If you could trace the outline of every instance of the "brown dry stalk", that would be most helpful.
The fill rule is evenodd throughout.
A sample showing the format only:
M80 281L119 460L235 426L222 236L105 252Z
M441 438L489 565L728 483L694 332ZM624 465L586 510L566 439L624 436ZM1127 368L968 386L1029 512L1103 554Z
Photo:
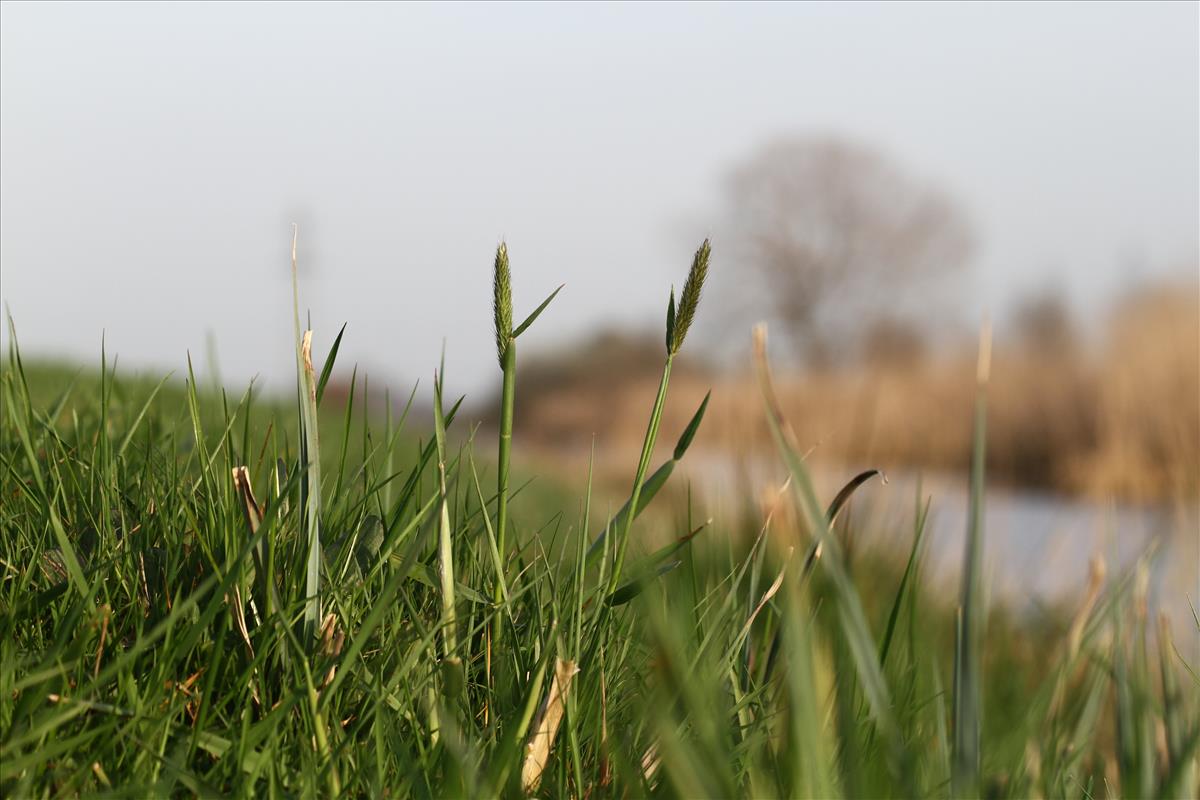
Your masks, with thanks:
M643 755L641 762L641 766L643 774L648 783L652 783L653 779L661 765L661 756L659 752L657 743L652 743L647 749Z
M767 327L765 323L759 323L753 329L753 341L755 360L763 395L773 414L780 422L780 427L791 448L797 452L801 452L795 432L784 413L776 391L767 356Z
M324 654L335 658L340 655L344 642L344 632L337 624L336 614L328 613L325 618L321 627L321 649Z
M321 652L326 656L332 659L337 659L340 655L344 646L345 634L343 629L337 625L337 618L335 614L327 613L321 628ZM336 675L337 666L335 662L329 666L320 688L324 689L333 681Z
M144 614L148 616L150 603L148 582L147 580L143 554L139 552L138 554L139 574L144 597Z
M309 379L307 384L311 401L315 404L316 394L316 389L315 372L312 360L312 330L306 330L303 334L301 347L302 351L304 370Z
M237 494L252 537L257 531L262 519L262 511L254 496L247 467L239 466L232 469L232 474L235 490Z
M788 547L784 559L784 564L777 577L765 592L745 623L738 637L738 642L747 637L756 618L766 605L775 595L783 584L786 572L786 568L794 552L794 547Z
M526 792L531 792L537 787L544 769L549 759L550 752L565 710L566 698L572 679L579 669L574 661L556 658L554 674L544 714L526 746L526 756L522 770L522 786Z
M1106 564L1102 555L1096 553L1090 561L1088 585L1085 598L1074 619L1069 632L1068 641L1068 651L1072 658L1077 654L1082 640L1083 632L1092 610L1103 588L1106 574Z

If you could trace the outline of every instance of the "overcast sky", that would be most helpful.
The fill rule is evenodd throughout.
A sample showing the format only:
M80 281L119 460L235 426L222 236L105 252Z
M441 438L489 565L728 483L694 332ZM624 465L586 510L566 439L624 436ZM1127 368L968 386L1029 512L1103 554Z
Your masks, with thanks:
M181 369L188 349L203 363L207 337L214 335L224 379L235 386L257 373L279 384L291 373L290 222L299 222L303 304L311 308L319 349L349 320L342 356L399 387L429 376L445 340L450 388L477 392L497 379L489 309L491 256L501 236L510 243L518 317L563 281L568 287L530 333L527 348L561 342L595 325L659 320L668 286L681 281L705 215L718 205L724 171L768 139L786 133L833 132L869 143L959 197L974 222L979 242L961 312L968 318L1040 286L1058 285L1082 311L1099 309L1119 288L1171 269L1194 272L1200 231L1200 18L1197 4L943 5L601 5L39 4L3 3L0 18L0 293L14 315L25 352L96 358L103 333L124 364ZM713 269L737 271L716 240Z

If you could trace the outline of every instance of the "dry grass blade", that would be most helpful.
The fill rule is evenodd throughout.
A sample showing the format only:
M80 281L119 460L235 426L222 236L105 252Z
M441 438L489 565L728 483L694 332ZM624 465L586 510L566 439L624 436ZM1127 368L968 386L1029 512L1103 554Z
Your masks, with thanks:
M239 466L232 469L232 475L237 502L246 521L249 537L253 537L258 533L263 521L263 508L255 498L247 466ZM269 555L264 554L264 544L258 541L251 553L254 563L258 596L259 601L265 603L266 616L269 617L281 607L277 590L271 572ZM258 608L252 598L249 605L255 615L255 619L259 621ZM287 659L285 654L283 661Z
M757 324L752 331L754 354L761 393L771 417L777 424L781 434L791 448L796 451L800 451L798 439L792 426L784 412L776 390L772 373L768 366L767 349L767 329L765 324Z
M301 348L304 369L306 378L311 378L315 376L315 372L312 357L312 330L306 330L303 334ZM315 385L315 381L310 381L306 380L306 387L314 402L316 394Z
M1089 562L1089 574L1087 590L1083 601L1072 623L1068 636L1068 653L1072 659L1079 651L1085 626L1091 617L1091 613L1103 589L1107 572L1106 563L1102 555L1096 553Z
M261 510L253 495L247 467L241 466L232 469L232 477L239 503L244 513L251 537L256 533L261 522ZM253 659L254 653L245 619L245 610L240 587L235 586L226 597L235 625Z
M308 601L305 613L306 630L310 640L316 635L321 613L320 582L321 549L320 540L320 508L321 504L320 459L316 399L316 378L311 356L312 342L312 330L305 330L301 344L303 397L301 401L301 417L305 442L305 468L304 483L306 487L306 521L308 537L308 552L306 568L306 594Z
M641 761L641 767L643 775L647 782L652 785L655 776L661 766L662 760L657 743L652 743L643 754Z
M262 514L261 507L255 499L249 476L247 466L239 466L232 469L232 476L239 503L245 517L250 534L256 534L262 520Z
M526 755L522 770L522 786L526 792L531 792L537 787L549 758L553 743L564 713L567 695L573 676L580 670L573 660L555 659L555 670L545 709L538 724L526 745Z
M784 564L777 577L764 593L744 624L734 644L740 648L748 636L755 620L767 604L777 593L783 584L786 573L786 569L794 553L794 548L789 546L783 560Z
M328 612L325 617L321 627L321 639L320 650L321 654L335 661L341 654L345 639L345 630L338 625L337 615ZM321 689L328 687L336 676L337 664L333 663L329 667L321 683Z

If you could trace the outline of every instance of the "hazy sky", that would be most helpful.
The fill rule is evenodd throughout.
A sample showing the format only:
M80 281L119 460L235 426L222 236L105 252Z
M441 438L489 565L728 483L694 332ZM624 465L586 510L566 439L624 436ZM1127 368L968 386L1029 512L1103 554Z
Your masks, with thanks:
M527 348L561 342L596 324L660 319L668 286L681 281L705 215L720 203L720 179L731 164L780 133L833 132L868 142L952 192L969 211L980 240L962 313L969 317L1046 283L1060 286L1086 311L1150 272L1195 269L1200 223L1200 17L1197 4L1007 5L606 5L26 4L5 1L0 12L0 286L26 352L96 358L103 330L123 364L181 369L188 349L202 363L211 331L226 381L237 385L256 373L279 382L291 373L290 222L299 222L303 304L311 308L321 353L343 321L350 322L341 357L399 385L429 377L445 339L451 389L478 391L496 378L490 311L490 260L502 235L510 243L518 317L562 281L568 287L529 335ZM714 270L741 269L723 258L714 241Z

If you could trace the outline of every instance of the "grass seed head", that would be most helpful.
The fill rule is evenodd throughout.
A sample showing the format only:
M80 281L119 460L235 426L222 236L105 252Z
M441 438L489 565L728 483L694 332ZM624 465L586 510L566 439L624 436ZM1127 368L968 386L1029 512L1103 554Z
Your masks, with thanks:
M694 319L701 296L703 285L707 275L711 250L710 242L707 238L696 252L673 317L672 334L669 351L672 355L678 352Z
M502 242L497 248L494 265L494 310L496 341L498 361L503 365L504 355L511 340L513 327L511 277L506 243Z

